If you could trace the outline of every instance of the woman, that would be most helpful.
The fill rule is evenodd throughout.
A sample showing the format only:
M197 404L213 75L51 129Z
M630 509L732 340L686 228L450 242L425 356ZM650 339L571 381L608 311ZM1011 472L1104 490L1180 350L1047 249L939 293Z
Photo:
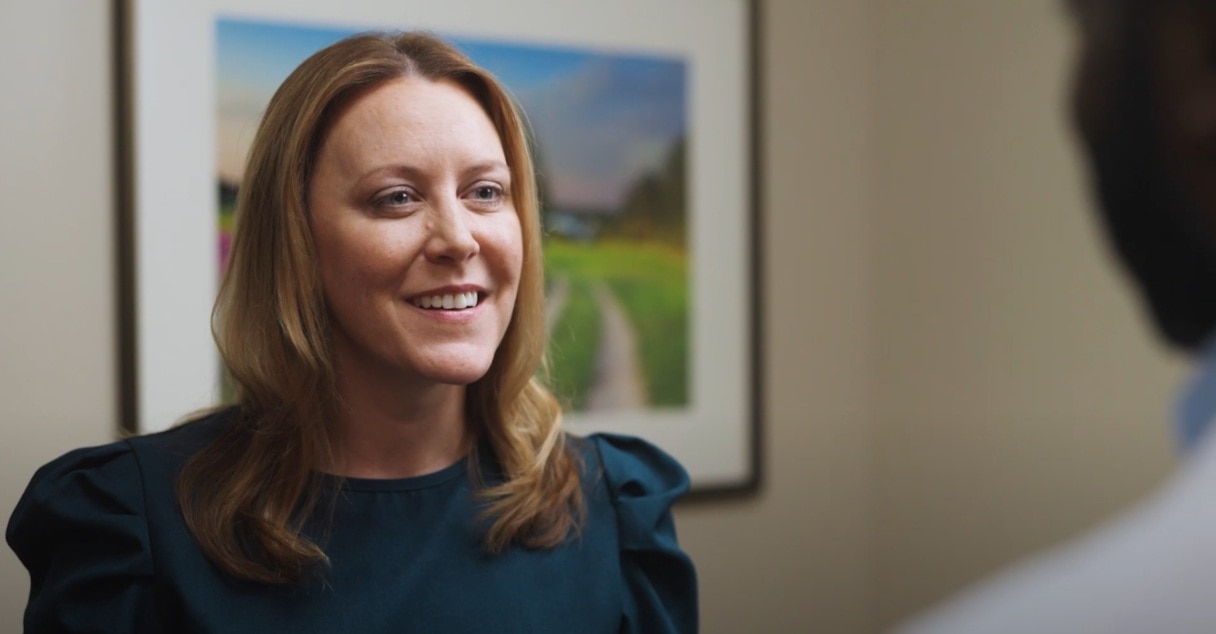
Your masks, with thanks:
M253 143L240 198L231 258L216 306L216 340L238 390L237 404L163 433L70 453L39 470L13 514L7 538L32 575L26 632L683 632L696 630L695 574L675 540L669 506L687 487L687 476L671 458L640 440L604 435L577 440L562 433L555 399L534 379L543 355L543 287L537 195L523 125L499 83L451 47L430 35L355 35L308 58L276 91Z

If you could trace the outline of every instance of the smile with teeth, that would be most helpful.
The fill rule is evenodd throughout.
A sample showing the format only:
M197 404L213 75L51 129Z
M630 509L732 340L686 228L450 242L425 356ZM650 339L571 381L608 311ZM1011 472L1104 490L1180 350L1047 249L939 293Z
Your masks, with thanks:
M473 307L477 305L479 298L478 292L472 291L463 293L415 297L410 299L410 303L417 307L427 309L458 310Z

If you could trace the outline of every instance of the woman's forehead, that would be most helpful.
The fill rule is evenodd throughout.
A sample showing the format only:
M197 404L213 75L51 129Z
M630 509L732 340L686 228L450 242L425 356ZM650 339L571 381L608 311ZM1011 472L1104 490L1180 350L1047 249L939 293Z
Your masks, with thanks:
M497 130L481 105L460 85L449 80L434 81L415 77L404 77L389 81L361 95L345 108L335 122L321 151L353 167L372 168L369 164L407 160L425 162L445 158L505 162L502 144Z

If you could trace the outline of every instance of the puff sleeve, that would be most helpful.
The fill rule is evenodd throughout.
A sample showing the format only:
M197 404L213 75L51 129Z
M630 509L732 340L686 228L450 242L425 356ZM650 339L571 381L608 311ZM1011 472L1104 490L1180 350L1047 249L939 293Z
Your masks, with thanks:
M671 510L672 503L689 490L688 474L674 459L653 445L636 438L606 434L592 435L601 462L603 475L617 518L621 568L625 589L622 632L655 633L688 633L698 631L698 617L696 577L692 561L678 546Z
M138 463L128 444L120 443L70 452L38 470L11 515L5 539L30 573L30 594L24 617L25 631L29 634L48 632L158 632L152 601L153 566L144 507L144 493Z

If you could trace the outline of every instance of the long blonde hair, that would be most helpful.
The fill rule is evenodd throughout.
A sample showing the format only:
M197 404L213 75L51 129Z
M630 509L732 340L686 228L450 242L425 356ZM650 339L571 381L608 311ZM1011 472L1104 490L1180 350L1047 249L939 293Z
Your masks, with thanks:
M499 82L450 45L426 33L363 34L347 38L312 55L287 78L272 98L253 142L237 203L237 219L228 266L215 306L212 332L237 391L238 417L185 465L176 486L186 522L210 560L237 578L280 584L299 582L327 560L321 547L303 536L304 524L327 496L316 468L331 459L332 422L337 405L327 319L307 216L306 191L319 148L342 105L385 82L403 76L453 81L466 89L487 112L499 135L512 176L513 196L523 235L523 264L517 298L510 323L486 375L466 388L466 411L474 433L489 447L502 471L502 480L480 486L488 522L484 546L495 553L514 543L531 548L555 547L577 530L583 511L578 459L565 443L557 401L535 377L544 357L544 296L539 203L525 125Z

